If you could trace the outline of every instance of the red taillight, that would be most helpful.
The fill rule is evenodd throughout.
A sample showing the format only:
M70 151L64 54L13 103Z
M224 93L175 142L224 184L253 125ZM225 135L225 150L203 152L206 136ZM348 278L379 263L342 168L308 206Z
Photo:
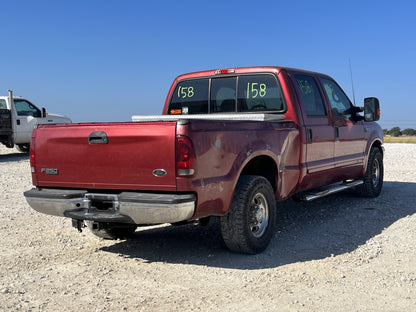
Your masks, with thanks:
M31 172L35 172L35 159L34 144L32 140L32 144L31 142L29 152L30 158L30 162Z
M35 162L35 141L37 129L35 128L32 133L32 134L29 151L30 166L32 175L32 181L33 185L35 185L37 184Z
M189 176L194 174L194 152L192 144L189 138L184 136L176 136L176 168L178 176Z

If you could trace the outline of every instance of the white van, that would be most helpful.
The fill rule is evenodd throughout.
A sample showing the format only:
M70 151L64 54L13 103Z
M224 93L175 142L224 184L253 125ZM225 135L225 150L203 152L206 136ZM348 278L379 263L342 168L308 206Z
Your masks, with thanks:
M23 152L28 152L33 129L39 124L59 124L72 123L71 119L65 116L46 113L45 107L40 109L26 99L19 97L13 97L12 91L8 89L9 95L7 96L0 96L0 142L10 148L16 147Z

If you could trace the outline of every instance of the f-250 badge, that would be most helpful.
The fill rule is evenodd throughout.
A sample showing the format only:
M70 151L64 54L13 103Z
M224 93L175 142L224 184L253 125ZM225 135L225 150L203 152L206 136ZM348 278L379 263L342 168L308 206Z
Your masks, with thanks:
M58 175L59 173L58 174L58 169L56 168L41 168L41 173L46 173L48 175Z

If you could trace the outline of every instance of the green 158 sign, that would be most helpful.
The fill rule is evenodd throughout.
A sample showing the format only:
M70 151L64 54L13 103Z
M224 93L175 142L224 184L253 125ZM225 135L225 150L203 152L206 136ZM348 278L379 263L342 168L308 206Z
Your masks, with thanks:
M247 83L247 89L246 98L248 99L253 98L257 98L258 96L262 98L266 95L266 88L267 90L266 84L262 83Z
M186 87L179 86L178 91L178 98L192 98L194 95L195 94L194 89L192 86Z

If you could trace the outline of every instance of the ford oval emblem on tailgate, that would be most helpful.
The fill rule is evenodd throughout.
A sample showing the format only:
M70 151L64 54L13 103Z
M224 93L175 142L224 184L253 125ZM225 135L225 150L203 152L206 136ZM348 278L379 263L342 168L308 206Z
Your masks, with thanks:
M152 171L153 175L159 177L165 176L167 173L167 171L163 169L156 169Z

